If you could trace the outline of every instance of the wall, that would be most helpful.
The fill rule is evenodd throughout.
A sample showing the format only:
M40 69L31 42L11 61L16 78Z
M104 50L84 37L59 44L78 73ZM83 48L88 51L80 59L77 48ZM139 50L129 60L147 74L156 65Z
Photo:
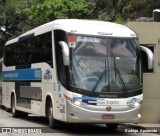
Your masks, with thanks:
M136 32L139 38L139 44L147 45L150 44L155 45L154 50L154 72L150 73L144 73L143 76L143 88L144 98L142 110L142 122L145 123L160 123L160 22L130 22L126 25L129 27L134 31Z

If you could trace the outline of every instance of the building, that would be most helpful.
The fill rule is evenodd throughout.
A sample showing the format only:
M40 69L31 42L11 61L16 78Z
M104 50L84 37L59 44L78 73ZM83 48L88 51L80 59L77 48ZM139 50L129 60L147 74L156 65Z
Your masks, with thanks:
M140 46L144 46L150 49L154 54L154 66L153 70L148 70L147 67L147 56L142 51L143 71L143 88L144 98L142 112L142 122L145 123L160 123L160 22L158 22L157 18L155 20L154 16L154 12L156 12L156 18L157 16L159 19L160 15L158 16L157 13L159 10L154 10L153 13L153 22L130 22L127 24L128 26L129 27L136 32L139 38L139 42Z

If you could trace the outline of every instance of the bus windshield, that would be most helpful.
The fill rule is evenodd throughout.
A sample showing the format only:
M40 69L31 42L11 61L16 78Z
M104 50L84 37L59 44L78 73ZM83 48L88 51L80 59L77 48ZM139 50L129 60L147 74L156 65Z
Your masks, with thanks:
M136 90L141 87L141 80L140 61L138 44L136 39L122 38L94 37L80 36L76 36L76 40L74 42L73 46L70 46L71 55L70 66L70 85L73 87L84 90L103 93L112 92L123 92L127 91L127 92Z

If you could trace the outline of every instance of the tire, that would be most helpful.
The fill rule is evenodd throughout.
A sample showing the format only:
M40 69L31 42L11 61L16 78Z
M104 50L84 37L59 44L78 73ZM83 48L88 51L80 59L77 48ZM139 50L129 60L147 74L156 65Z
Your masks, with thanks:
M15 98L16 97L12 96L11 101L11 109L12 117L17 118L27 118L28 117L28 113L23 112L19 111L16 110L15 105Z
M118 123L108 123L110 124L106 124L107 129L112 131L117 129L118 125Z
M47 116L49 124L49 127L52 128L58 128L59 126L59 122L53 118L53 107L52 102L50 102L48 107L47 110L47 114L48 112Z
M15 96L12 96L11 101L11 109L12 117L17 118L19 114L15 107Z

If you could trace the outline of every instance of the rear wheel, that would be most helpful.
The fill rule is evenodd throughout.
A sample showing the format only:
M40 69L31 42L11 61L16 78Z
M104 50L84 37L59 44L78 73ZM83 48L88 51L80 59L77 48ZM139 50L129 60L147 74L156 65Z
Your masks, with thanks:
M17 118L19 117L24 118L28 117L28 114L24 112L18 111L16 109L16 105L15 98L16 97L12 96L11 101L11 109L12 117Z
M11 101L11 112L13 117L16 118L17 118L19 114L17 110L16 111L15 98L16 97L12 96Z
M108 123L110 124L106 124L107 129L113 131L111 130L116 130L118 126L118 123Z

